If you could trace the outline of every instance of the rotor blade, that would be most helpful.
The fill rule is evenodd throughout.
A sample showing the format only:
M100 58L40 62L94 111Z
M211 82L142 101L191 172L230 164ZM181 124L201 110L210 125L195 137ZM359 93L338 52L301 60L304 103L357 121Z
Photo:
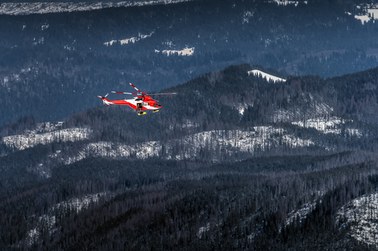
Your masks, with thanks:
M138 92L143 92L141 90L137 88L134 84L130 83L129 83L132 88L133 88Z
M177 95L177 93L154 93L152 94L147 94L150 95L158 96L161 95L159 96L168 95Z
M134 94L129 92L115 91L111 91L111 93L116 94L121 94L132 95Z
M108 92L104 97L106 98L109 94Z

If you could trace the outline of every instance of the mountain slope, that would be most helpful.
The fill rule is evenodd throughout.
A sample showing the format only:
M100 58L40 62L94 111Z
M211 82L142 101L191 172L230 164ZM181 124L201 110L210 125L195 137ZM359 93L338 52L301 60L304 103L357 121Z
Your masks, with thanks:
M313 147L323 149L353 148L364 149L369 148L376 136L375 130L378 122L373 109L377 105L376 92L378 69L343 77L323 80L318 78L304 77L287 78L287 82L277 83L258 76L248 74L252 67L248 65L228 67L224 71L209 73L182 85L165 90L179 93L173 97L161 97L160 101L164 107L160 114L151 114L142 118L135 116L134 112L124 107L99 107L76 115L57 127L49 124L38 124L34 130L11 130L4 127L2 142L9 149L21 150L33 147L37 144L50 144L54 142L89 142L78 154L82 157L61 154L61 158L81 160L92 153L96 156L112 156L113 149L116 157L140 156L141 158L158 156L170 159L203 159L198 155L203 151L208 152L207 158L218 160L224 158L224 154L229 157L244 152L248 155L266 149L284 148L291 149L297 147ZM367 90L353 87L357 81L362 86L370 86ZM146 156L137 154L143 149L151 148ZM67 160L63 163L72 163Z
M378 66L375 38L377 34L376 23L363 24L345 11L363 11L350 3L324 2L280 5L289 1L249 1L229 0L225 1L207 0L163 5L153 5L99 9L85 12L55 13L22 16L0 15L0 54L0 92L3 108L0 112L0 125L11 122L23 116L34 116L37 121L59 120L94 106L97 101L94 96L103 95L114 89L125 89L130 81L143 89L151 91L160 90L188 80L203 73L220 69L232 64L248 63L261 65L294 75L313 74L325 76L334 76Z
M364 241L359 226L351 216L355 212L373 228L374 220L366 219L366 209L356 206L353 200L375 193L377 186L377 161L376 156L377 120L369 115L372 110L356 109L364 105L375 106L378 68L337 78L323 79L316 77L284 77L287 81L278 83L248 72L257 69L249 65L239 65L203 75L184 84L163 91L177 91L177 96L163 97L159 100L164 106L160 113L139 117L127 107L112 107L100 106L75 115L61 123L40 123L28 118L1 129L0 164L2 175L0 179L0 221L0 247L4 249L15 248L94 250L108 249L123 250L127 247L146 249L228 250L233 249L268 250L332 250L337 249L356 250L375 249L374 243ZM259 72L277 77L273 72L259 68ZM368 91L354 87L355 83L369 87Z

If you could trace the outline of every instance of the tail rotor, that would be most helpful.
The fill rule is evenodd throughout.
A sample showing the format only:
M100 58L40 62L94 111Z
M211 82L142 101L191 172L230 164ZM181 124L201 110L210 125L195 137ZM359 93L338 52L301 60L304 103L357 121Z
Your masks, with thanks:
M104 96L96 96L101 99L104 105L110 105L111 103L107 100L107 96L110 94L108 93Z

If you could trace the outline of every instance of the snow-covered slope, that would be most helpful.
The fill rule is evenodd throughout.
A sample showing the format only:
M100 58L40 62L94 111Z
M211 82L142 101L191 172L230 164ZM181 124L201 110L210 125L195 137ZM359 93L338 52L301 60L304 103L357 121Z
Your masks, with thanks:
M286 82L286 79L281 78L267 73L259 70L253 69L255 70L248 71L248 75L251 75L263 78L266 79L269 83L269 81L276 82Z
M309 128L313 128L317 130L326 134L331 133L336 134L340 134L341 132L341 128L340 130L339 125L344 123L342 119L337 117L332 118L325 119L325 118L310 119L303 121L296 121L291 124L296 125L302 127Z
M81 3L73 2L40 2L28 3L24 2L14 3L0 3L0 15L18 15L41 14L50 13L67 12L84 11L88 11L106 8L117 7L123 7L142 6L146 5L167 4L171 4L192 1L190 0L156 0L136 1L130 1L98 2L79 2Z
M293 223L297 220L301 223L305 220L308 215L315 209L316 203L317 202L314 202L310 203L306 203L303 205L302 205L300 209L296 210L294 210L289 213L284 225L287 226Z
M349 231L349 235L353 238L368 245L378 248L378 193L373 193L375 194L366 195L355 199L340 209L337 214L337 220L340 225L341 223L341 228L350 227Z
M201 153L203 149L209 149L213 151L213 156L209 156L211 160L216 162L220 160L221 156L224 158L238 154L252 154L257 151L264 151L281 146L287 146L292 148L307 147L315 144L311 139L305 139L299 138L287 132L283 129L270 126L256 126L251 131L233 130L220 130L206 131L189 135L182 138L170 140L166 142L151 141L130 145L118 143L106 142L96 142L87 144L81 151L74 155L65 156L63 153L50 157L60 161L65 164L70 164L89 157L122 158L132 158L143 159L157 157L179 160L186 159L196 159L201 158Z
M96 193L94 194L88 194L80 197L74 198L68 199L70 200L60 202L53 206L48 209L46 214L36 217L34 226L28 231L23 241L27 246L30 246L37 242L42 234L47 230L50 235L57 231L59 227L57 224L57 218L62 212L73 211L76 213L78 213L83 210L89 208L90 204L97 204L100 198L109 197L109 198L113 195L105 193Z
M331 117L327 118L319 118L309 119L302 121L295 121L291 124L296 125L302 127L309 128L313 128L320 132L324 133L325 134L341 134L342 130L342 126L349 121L343 119L338 117ZM362 137L362 134L358 129L352 128L346 128L346 132L352 136Z
M165 50L159 51L161 50L155 50L155 53L161 53L167 56L175 55L182 56L192 56L194 53L195 49L194 47L188 48L190 47L186 47L181 50Z
M363 136L363 133L357 128L353 128L349 126L344 126L349 122L354 122L351 120L345 120L341 118L333 116L333 117L324 118L326 117L320 117L309 119L308 119L301 121L294 121L290 123L292 124L300 127L307 128L312 128L322 133L327 134L335 134L339 135L344 131L345 134L351 136L357 137L359 138Z
M68 128L62 129L62 123L60 122L55 124L48 122L38 124L37 128L33 130L28 130L22 133L22 134L6 136L2 138L0 142L2 142L7 146L18 150L22 150L33 147L39 144L47 144L58 141L61 142L65 142L69 141L73 142L88 139L92 132L92 130L88 128Z

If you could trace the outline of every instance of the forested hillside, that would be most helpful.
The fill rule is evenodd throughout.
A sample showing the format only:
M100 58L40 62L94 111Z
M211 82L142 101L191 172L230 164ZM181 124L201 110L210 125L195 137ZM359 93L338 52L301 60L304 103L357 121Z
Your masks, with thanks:
M263 250L374 250L378 248L376 239L377 181L377 118L374 113L377 102L378 68L336 78L278 76L275 82L263 77L277 75L272 71L247 65L237 65L215 72L205 74L186 83L163 90L178 92L176 96L158 98L163 107L160 112L139 117L127 107L100 106L74 115L62 122L49 122L41 123L30 117L1 128L0 161L0 248L12 250L132 250L151 249L174 250Z
M105 8L109 1L95 5L92 11L78 11L27 15L29 8L20 14L12 12L25 8L20 5L0 5L0 59L0 94L1 98L0 125L13 122L23 116L33 116L38 121L62 119L96 105L96 95L102 95L114 89L125 89L131 81L146 90L155 91L185 82L201 74L235 64L247 63L275 69L283 75L319 75L325 77L340 75L378 66L376 37L378 31L376 19L369 11L375 11L377 6L356 1L276 1L204 0L162 5L151 5ZM76 9L85 8L89 6L77 3ZM57 6L46 9L52 12Z

